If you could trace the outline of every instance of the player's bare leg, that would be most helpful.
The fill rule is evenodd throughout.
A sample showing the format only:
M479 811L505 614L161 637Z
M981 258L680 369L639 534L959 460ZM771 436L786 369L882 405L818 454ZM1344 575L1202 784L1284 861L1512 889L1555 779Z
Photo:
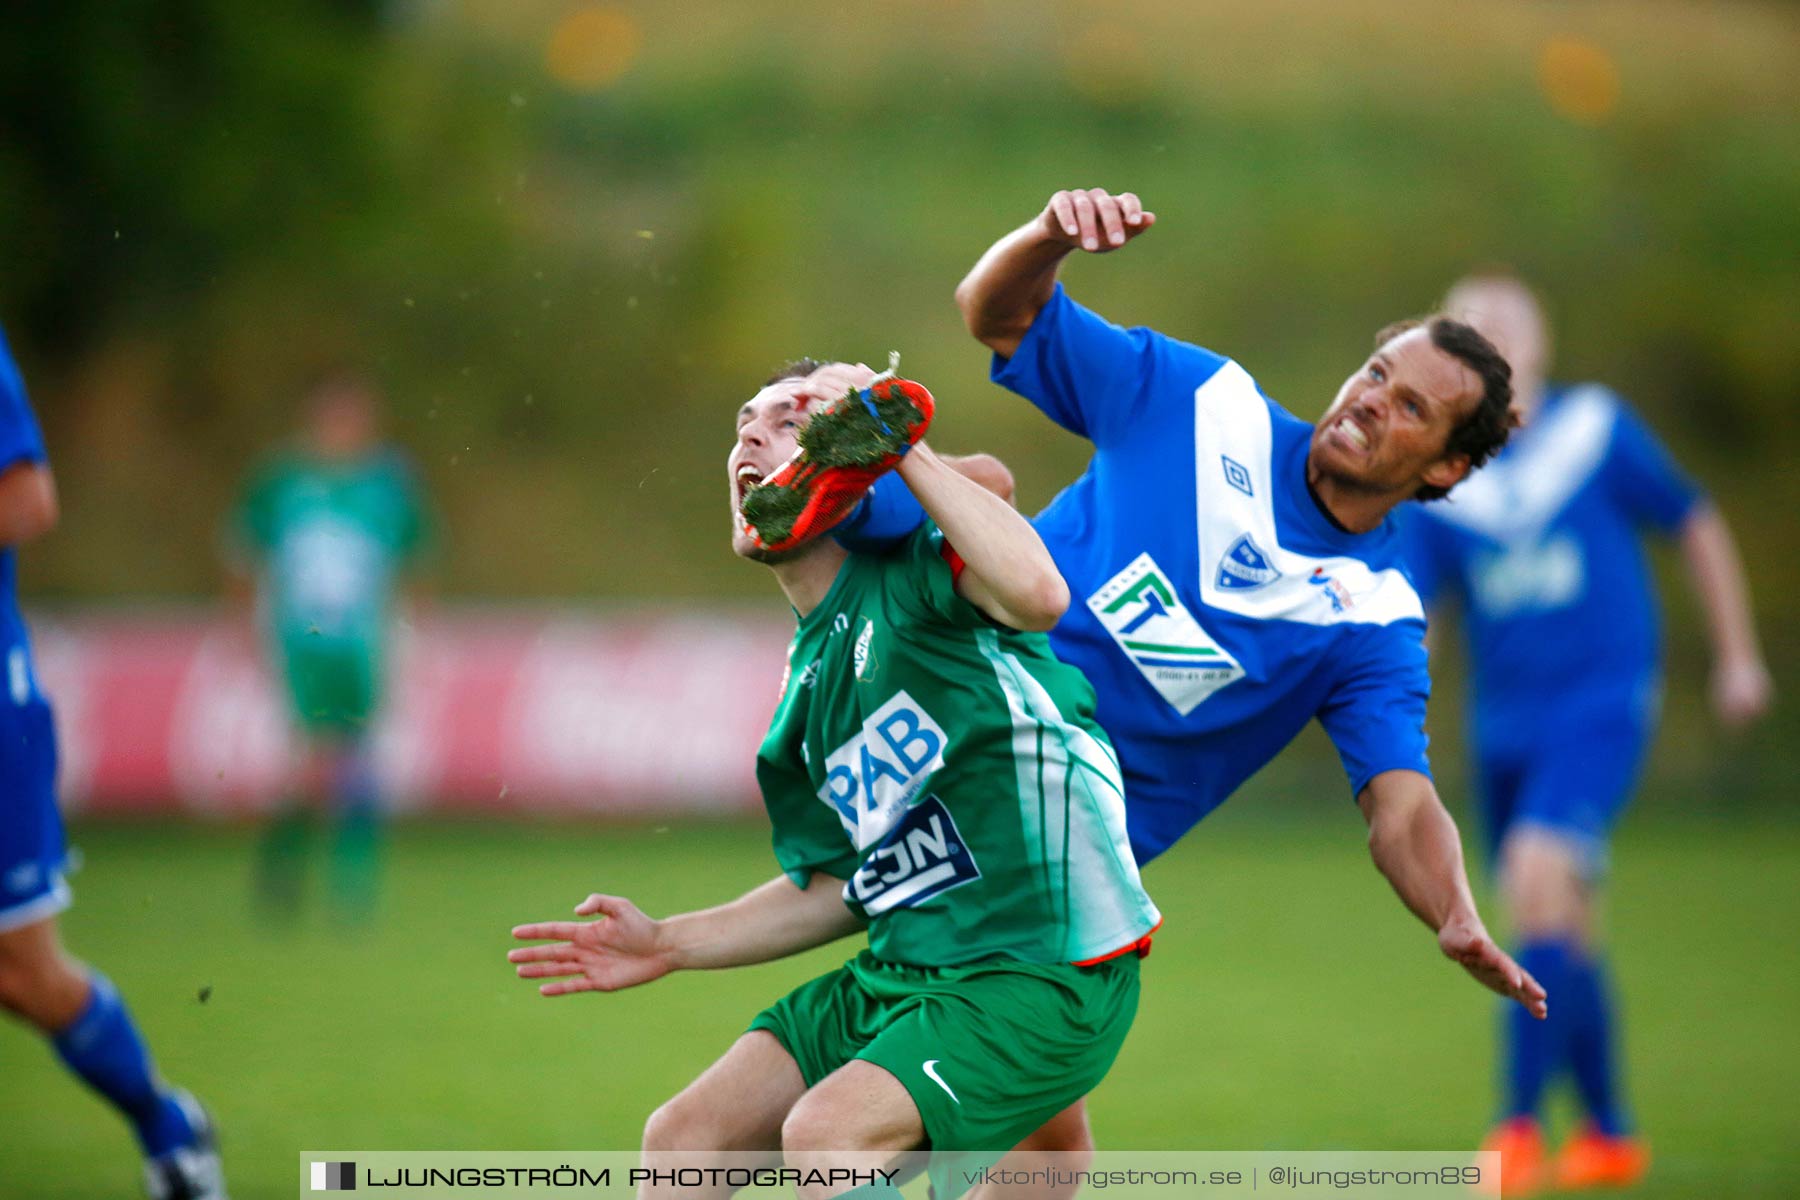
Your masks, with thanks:
M781 1129L781 1144L786 1165L805 1171L841 1169L868 1170L878 1158L897 1155L921 1146L926 1135L918 1109L904 1086L888 1071L863 1060L853 1060L810 1089L793 1107ZM797 1189L799 1200L819 1200L843 1193L846 1189L823 1186L802 1186Z
M1025 1172L1035 1168L1052 1167L1062 1171L1079 1171L1089 1169L1095 1148L1083 1098L1063 1110L1019 1143L995 1168ZM968 1200L1038 1200L1073 1197L1079 1190L1078 1185L1062 1186L985 1184L968 1193Z
M87 975L61 947L54 916L0 933L0 1005L48 1035L59 1033L73 1022L88 1002L90 987Z
M682 1091L658 1108L647 1121L643 1137L643 1166L652 1169L709 1165L708 1153L766 1152L771 1163L778 1161L784 1120L807 1090L795 1060L773 1035L760 1029L742 1035L725 1054ZM729 1196L732 1190L669 1186L640 1188L639 1197Z

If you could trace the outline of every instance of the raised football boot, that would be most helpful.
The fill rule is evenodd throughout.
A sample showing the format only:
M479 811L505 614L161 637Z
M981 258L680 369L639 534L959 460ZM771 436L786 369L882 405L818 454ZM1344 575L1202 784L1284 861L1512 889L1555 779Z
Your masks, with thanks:
M827 531L848 516L876 479L892 469L927 432L935 410L933 398L923 384L891 378L876 380L869 388L854 392L813 416L798 434L797 452L770 476L745 492L740 508L743 524L761 549L778 552L797 546Z

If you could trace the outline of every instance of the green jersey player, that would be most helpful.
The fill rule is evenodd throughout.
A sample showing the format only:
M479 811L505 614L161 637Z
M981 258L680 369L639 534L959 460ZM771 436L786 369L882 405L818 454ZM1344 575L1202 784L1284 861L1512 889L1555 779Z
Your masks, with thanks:
M314 387L308 397L307 428L299 444L268 462L248 483L233 516L228 536L232 564L242 584L255 584L261 632L284 682L301 743L300 790L331 809L336 827L332 859L335 898L349 916L360 915L371 899L378 800L368 735L379 708L398 581L418 560L428 534L423 502L410 466L399 453L377 441L377 397L371 384L355 375L331 375ZM283 913L292 909L309 816L303 806L277 816L264 843L259 879L264 901Z
M789 1166L821 1173L912 1149L1002 1152L1105 1076L1136 1013L1139 958L1161 918L1142 889L1127 840L1118 762L1093 716L1093 692L1080 673L1054 659L1042 634L1067 608L1068 590L1032 528L1004 501L952 469L916 439L929 419L930 397L914 384L878 380L868 368L803 362L783 372L741 408L730 463L736 552L770 565L798 618L780 701L756 764L783 876L721 907L653 921L623 898L594 894L575 910L603 920L523 925L515 936L558 941L510 953L547 996L636 986L675 970L735 966L779 958L867 928L870 946L841 968L800 987L761 1014L723 1057L648 1120L645 1151L782 1151ZM893 459L932 519L895 554L854 556L827 538L767 551L741 516L747 491L808 470L864 469ZM858 422L888 436L863 463L830 458L863 434ZM818 416L818 435L795 445L813 405L859 392ZM841 1184L802 1182L801 1196L840 1195ZM938 1196L967 1190L935 1171Z

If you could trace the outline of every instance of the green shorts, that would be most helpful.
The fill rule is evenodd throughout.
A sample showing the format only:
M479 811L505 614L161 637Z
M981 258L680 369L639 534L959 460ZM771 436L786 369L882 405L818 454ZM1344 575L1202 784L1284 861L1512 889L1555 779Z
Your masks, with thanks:
M924 968L885 962L866 950L843 967L799 987L758 1016L749 1028L770 1031L794 1057L809 1088L852 1060L862 1059L888 1070L905 1087L918 1108L931 1150L1004 1152L1094 1088L1111 1068L1134 1018L1139 996L1139 964L1136 955L1125 955L1091 967L990 960L950 967Z
M302 729L310 735L339 738L362 736L373 721L380 696L377 668L373 655L362 651L312 648L288 651L284 663L284 672L295 716Z

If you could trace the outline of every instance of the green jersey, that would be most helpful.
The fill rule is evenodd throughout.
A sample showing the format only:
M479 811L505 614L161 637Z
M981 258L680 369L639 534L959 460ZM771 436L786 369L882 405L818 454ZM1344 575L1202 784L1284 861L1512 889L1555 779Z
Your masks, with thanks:
M1094 693L1083 675L1053 657L1046 637L998 627L956 594L941 532L927 524L890 556L850 555L822 603L798 622L778 709L758 756L758 779L773 826L774 851L783 870L802 887L816 870L845 880L845 904L870 921L870 950L884 961L941 967L995 957L1035 963L1081 962L1119 953L1153 930L1161 918L1142 886L1127 840L1123 791L1116 756L1094 717Z
M324 462L295 452L273 461L250 482L235 519L235 537L261 570L265 617L287 661L313 654L380 658L397 571L420 550L426 530L423 509L413 474L401 456L391 451L378 451L358 460L342 463Z

